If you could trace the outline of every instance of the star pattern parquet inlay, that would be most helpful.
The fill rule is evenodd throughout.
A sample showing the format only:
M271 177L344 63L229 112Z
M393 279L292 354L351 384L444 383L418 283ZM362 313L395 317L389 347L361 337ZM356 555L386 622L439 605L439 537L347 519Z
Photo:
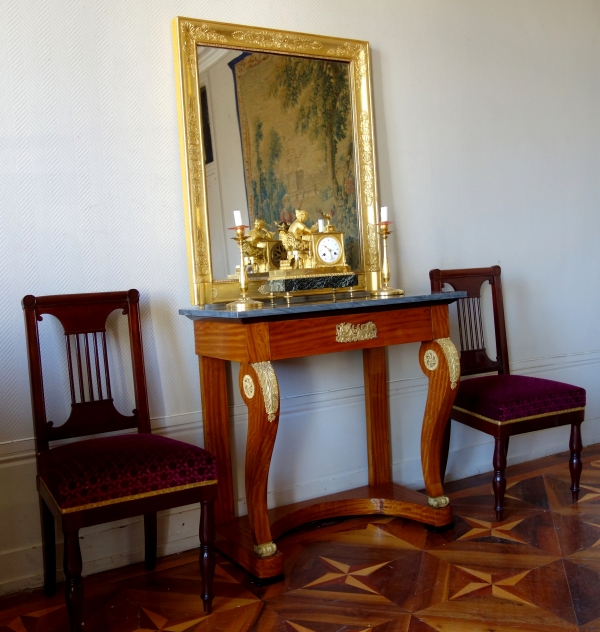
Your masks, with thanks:
M550 632L567 631L600 631L600 446L586 450L580 498L574 505L569 488L570 480L566 459L558 466L554 456L516 468L507 485L505 519L497 523L493 509L493 494L489 484L468 487L464 481L448 487L455 517L455 527L443 533L430 532L412 521L384 516L359 517L313 525L291 532L277 542L285 557L285 579L277 584L257 588L243 571L225 558L219 557L215 579L214 613L207 617L203 615L196 551L161 559L155 571L148 574L140 564L86 578L86 630L93 632L165 631L174 632L226 631L231 632L482 632ZM48 600L39 591L0 599L0 632L61 632L69 629L62 593Z

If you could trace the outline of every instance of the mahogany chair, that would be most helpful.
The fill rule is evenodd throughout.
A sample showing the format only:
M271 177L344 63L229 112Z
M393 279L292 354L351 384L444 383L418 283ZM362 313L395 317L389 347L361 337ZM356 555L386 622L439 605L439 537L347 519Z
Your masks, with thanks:
M577 501L582 464L580 456L582 448L580 426L584 419L586 392L583 388L545 379L510 374L501 284L501 270L499 266L487 268L430 271L431 289L433 293L441 293L445 283L457 291L467 291L467 297L457 302L460 343L461 376L497 373L461 381L450 418L495 437L493 464L494 473L493 482L496 518L502 520L504 494L506 487L505 471L508 446L510 436L558 426L571 425L569 466L573 501ZM481 287L487 280L491 287L496 345L496 359L489 358L486 350L480 303ZM451 424L449 419L446 428L441 457L442 481L445 473L450 440Z
M213 506L217 490L216 459L204 449L182 442L151 434L142 346L139 312L139 292L133 289L125 292L94 293L36 297L31 295L25 296L22 302L25 317L31 393L36 445L37 476L42 526L45 594L50 597L56 590L55 519L60 523L64 536L64 570L66 578L66 599L72 631L81 631L83 611L82 562L78 536L80 528L140 515L144 516L146 570L155 568L157 552L157 511L199 502L201 506L200 529L200 572L202 579L202 600L205 613L210 613L215 559L213 546L215 534ZM70 414L66 422L58 426L47 419L43 380L40 338L38 324L47 314L56 317L63 328L71 406ZM114 406L111 385L106 320L117 309L127 316L135 401L131 415L121 415ZM52 442L135 429L135 433L89 438L52 447Z

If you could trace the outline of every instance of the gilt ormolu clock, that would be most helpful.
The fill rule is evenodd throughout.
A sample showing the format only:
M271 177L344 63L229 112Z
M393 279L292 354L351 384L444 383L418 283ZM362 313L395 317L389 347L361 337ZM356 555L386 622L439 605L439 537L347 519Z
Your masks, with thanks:
M332 270L344 271L349 269L346 263L344 244L344 234L340 232L335 232L331 232L317 233L311 236L312 240L312 254L313 264L315 268L326 268Z

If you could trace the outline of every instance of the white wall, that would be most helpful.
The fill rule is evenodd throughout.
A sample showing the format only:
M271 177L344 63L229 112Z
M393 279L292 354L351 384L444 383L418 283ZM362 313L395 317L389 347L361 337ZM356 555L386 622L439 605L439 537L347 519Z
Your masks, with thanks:
M95 2L7 0L0 2L0 267L2 294L0 321L0 593L40 583L42 570L34 475L32 432L20 298L24 295L138 288L143 296L142 316L153 422L159 432L201 444L202 422L191 323L176 313L189 303L170 19L178 15L362 39L371 41L380 197L391 209L396 228L391 240L393 282L413 293L428 291L428 270L432 268L502 264L512 369L575 383L588 388L588 421L583 427L585 443L600 441L600 398L595 387L600 377L598 240L600 191L600 4L595 0L404 0L352 0L223 2L219 0L99 0ZM283 503L367 481L360 354L277 363L283 410L270 480L270 503ZM407 345L390 351L394 480L416 487L422 485L418 456L419 432L426 385L417 363L417 345ZM84 530L84 570L89 573L142 558L140 521ZM491 446L486 436L462 427L453 436L449 476L457 477L491 469ZM194 547L197 514L184 509L161 520L161 553ZM509 460L514 463L567 448L568 428L514 439ZM238 453L240 511L244 510L242 478L245 410L237 393L231 413Z

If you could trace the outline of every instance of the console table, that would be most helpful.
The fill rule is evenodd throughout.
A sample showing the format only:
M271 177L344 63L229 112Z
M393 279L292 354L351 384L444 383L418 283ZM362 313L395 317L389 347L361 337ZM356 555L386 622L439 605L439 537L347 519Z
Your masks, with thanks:
M218 549L260 579L267 580L283 574L283 557L273 542L286 531L311 521L345 515L382 514L405 517L436 527L452 524L452 512L443 490L440 473L440 451L444 428L456 395L460 372L458 352L449 338L448 304L466 295L463 291L440 294L379 299L367 297L339 300L293 299L290 304L272 305L266 300L264 309L245 312L232 312L217 304L183 309L179 312L194 321L195 352L199 357L205 447L218 459L219 482L216 508ZM363 487L270 510L267 506L267 479L279 421L279 387L273 363L278 360L317 355L357 349L363 350L369 485ZM430 380L422 427L421 456L426 495L392 483L386 361L386 346L420 341L420 367ZM248 409L248 434L246 450L245 479L248 515L235 519L226 370L227 361L240 362L239 387Z

